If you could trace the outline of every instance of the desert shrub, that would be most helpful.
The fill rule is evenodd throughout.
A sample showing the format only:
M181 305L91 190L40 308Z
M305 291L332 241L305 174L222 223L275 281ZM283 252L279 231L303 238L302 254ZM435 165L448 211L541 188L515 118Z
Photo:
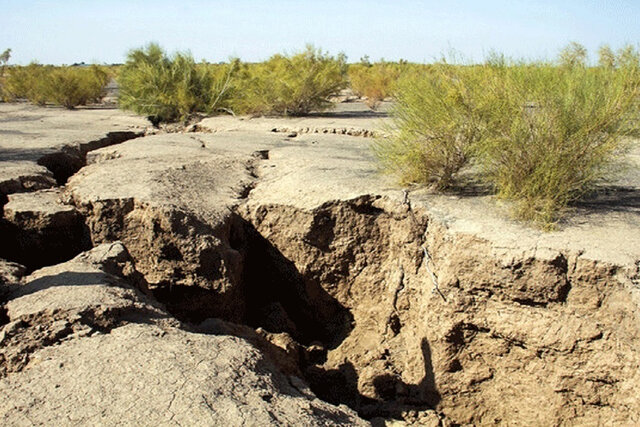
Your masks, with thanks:
M609 45L602 45L598 51L598 65L602 67L609 68L614 68L616 65L616 58L615 54Z
M640 66L640 53L637 48L632 45L626 45L619 49L616 59L615 64L620 67L627 68L636 68Z
M8 62L11 56L12 49L8 48L0 54L0 66L4 67Z
M36 63L32 63L25 67L15 66L9 68L3 89L3 95L5 99L10 101L20 99L26 99L38 105L45 105L49 99L48 92L48 82L47 77L52 67L48 66L44 66Z
M227 63L215 64L201 64L200 67L205 67L206 83L208 89L207 96L204 103L205 105L204 112L208 114L216 114L222 112L227 112L233 114L232 108L232 103L233 99L237 98L239 89L236 76L242 65L241 61L236 58Z
M587 68L575 63L570 67L557 67L546 64L513 66L502 69L500 77L487 86L487 90L493 92L500 101L490 112L486 119L489 130L483 144L482 164L488 181L494 185L500 197L513 201L514 212L518 218L536 222L546 228L551 228L568 205L582 196L599 180L607 175L608 167L624 147L624 137L636 126L629 120L639 93L638 69L634 67L622 67L616 70L607 67ZM567 65L565 58L561 58L562 65Z
M151 44L143 49L136 49L129 52L126 63L118 70L119 96L119 104L121 108L148 116L153 123L183 121L187 121L192 114L199 112L213 112L223 106L232 70L232 65L214 69L204 64L197 64L189 53L176 53L170 57L156 44Z
M85 105L92 102L98 102L105 96L105 88L109 80L109 74L101 67L94 65L88 68L68 67L58 67L51 70L46 74L45 93L46 98L52 102L70 109L80 105Z
M289 56L278 54L273 56L264 63L247 65L242 70L233 106L234 112L251 114L300 115L307 114L313 110L322 110L328 108L331 104L329 98L338 94L347 85L346 76L347 68L345 55L332 56L308 45L305 51Z
M403 67L399 64L380 62L381 63L371 64L363 63L350 65L348 73L351 88L355 94L361 97L366 97L366 103L370 108L375 110L381 102L392 94L394 86L401 74Z
M0 99L4 99L4 92L3 88L5 83L5 75L6 67L11 55L11 49L6 49L0 56Z
M387 130L388 136L377 140L374 145L374 152L385 170L397 175L403 183L429 184L438 189L445 189L452 184L458 171L467 164L472 157L477 145L483 137L486 127L483 118L484 110L487 106L486 99L482 97L488 67L469 67L455 66L442 63L433 66L429 72L411 73L398 81L395 96L396 102L391 111L392 123Z
M33 63L25 67L10 67L3 89L5 98L9 100L26 99L38 105L44 105L48 103L53 103L70 109L80 105L84 105L90 102L98 102L104 95L104 89L109 80L108 73L101 67L94 65L88 68L43 66Z
M615 66L586 67L586 54L573 46L560 58L558 64L513 62L501 57L495 57L484 66L464 66L436 65L429 72L404 77L399 81L388 137L378 139L374 145L374 151L386 170L396 173L404 183L430 184L439 190L449 186L464 166L472 162L480 173L478 177L495 189L499 197L509 201L517 218L532 222L551 229L569 205L581 197L611 172L611 165L625 149L627 136L638 132L639 126L637 118L640 89L640 65L634 50L622 49L615 58Z

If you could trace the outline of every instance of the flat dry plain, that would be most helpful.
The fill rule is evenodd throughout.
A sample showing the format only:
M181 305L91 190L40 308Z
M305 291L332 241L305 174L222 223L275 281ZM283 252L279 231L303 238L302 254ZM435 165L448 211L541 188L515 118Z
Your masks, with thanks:
M188 133L150 129L145 119L111 109L66 110L0 103L0 195L3 205L0 250L0 343L0 419L3 424L244 424L375 425L526 424L632 424L640 422L640 171L640 143L634 145L616 180L600 185L591 198L575 206L554 232L544 232L509 219L508 208L476 185L442 196L417 188L404 189L379 173L369 146L389 117L353 102L337 104L335 110L302 118L212 117L203 120Z

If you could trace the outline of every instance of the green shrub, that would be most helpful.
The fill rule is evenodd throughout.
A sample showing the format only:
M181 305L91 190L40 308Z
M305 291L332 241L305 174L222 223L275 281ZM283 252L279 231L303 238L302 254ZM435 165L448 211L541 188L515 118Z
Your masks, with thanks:
M156 44L150 44L146 48L131 50L125 64L118 72L119 93L119 104L121 108L148 116L153 123L183 121L187 121L191 115L200 112L212 113L224 107L228 97L227 92L234 64L223 67L213 67L203 64L197 64L189 53L177 53L170 57Z
M9 68L7 77L3 88L4 92L3 97L8 100L26 99L38 105L45 105L49 98L48 93L48 82L47 77L52 67L48 66L43 66L36 63L32 63L25 67L15 66Z
M487 121L490 132L483 146L483 166L488 180L495 186L499 196L514 202L515 213L518 218L539 223L546 228L551 228L568 205L582 196L599 180L607 175L609 165L624 148L624 137L636 126L630 121L639 92L638 68L624 67L617 70L609 68L557 67L541 65L507 67L489 90L499 94L500 103L491 112L491 118Z
M483 110L487 107L486 102L482 97L485 83L486 67L465 67L439 64L433 66L429 72L413 73L401 79L397 84L396 103L391 110L392 124L388 129L389 137L378 139L374 145L374 151L385 170L397 175L403 183L414 183L429 184L438 189L445 189L453 183L456 173L467 164L484 135L486 126L483 120Z
M349 66L349 80L353 93L361 97L366 97L366 103L370 108L375 110L384 99L391 96L394 86L401 74L402 66L395 64L382 62L375 64L354 64Z
M586 67L586 53L574 46L564 52L559 64L511 62L497 56L483 66L454 66L441 64L431 68L430 72L403 77L399 83L388 137L378 139L374 145L374 151L385 169L398 175L403 183L431 184L438 189L449 187L465 164L473 163L480 179L494 188L498 196L509 201L517 218L532 222L551 229L569 205L581 197L610 172L612 164L625 149L626 136L637 133L639 128L637 117L640 92L640 62L635 50L626 48L618 52L613 68L608 60L600 67Z
M344 55L334 57L308 45L305 51L291 56L275 55L264 63L248 65L243 68L238 86L237 96L233 104L234 112L251 114L303 115L315 110L322 110L327 108L331 105L329 98L338 94L347 85L346 78L347 67Z
M11 49L6 49L0 56L0 99L4 99L5 74L6 67L11 55Z
M586 66L586 64L588 57L588 52L584 46L576 42L571 42L560 51L559 58L560 65L571 68L580 66L582 67Z
M609 68L614 68L616 65L616 57L613 51L609 45L602 45L598 51L598 65L602 67Z
M106 71L100 67L93 65L89 68L63 67L52 69L46 76L47 81L45 91L47 98L52 102L70 109L93 102L99 102L105 95L105 87L109 81L109 77Z
M86 104L90 102L99 102L105 94L105 87L109 80L108 73L101 67L94 65L88 68L43 66L33 63L25 67L10 67L3 89L4 93L4 98L9 100L26 99L38 105L44 105L49 102L71 109L77 106Z

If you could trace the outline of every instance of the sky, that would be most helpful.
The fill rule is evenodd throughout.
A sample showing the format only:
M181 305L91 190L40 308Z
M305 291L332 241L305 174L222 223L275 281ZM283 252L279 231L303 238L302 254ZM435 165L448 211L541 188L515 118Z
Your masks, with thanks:
M170 52L189 50L196 59L217 62L236 56L245 61L261 61L276 53L295 53L309 43L333 54L346 53L349 62L357 62L366 54L373 60L408 60L414 62L431 62L452 51L470 61L482 60L492 49L510 57L525 59L551 59L570 41L576 41L588 48L594 58L597 48L606 42L616 49L627 43L637 45L640 40L640 0L480 0L427 1L411 0L311 0L236 0L232 1L98 0L0 0L0 51L12 48L11 64L26 64L34 60L41 63L68 64L79 62L124 63L128 51L154 41Z

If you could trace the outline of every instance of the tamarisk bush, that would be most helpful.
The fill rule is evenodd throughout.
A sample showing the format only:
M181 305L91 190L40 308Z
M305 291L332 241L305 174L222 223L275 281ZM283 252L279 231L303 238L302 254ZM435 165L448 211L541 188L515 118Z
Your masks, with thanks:
M308 45L304 51L290 56L276 54L264 63L247 65L243 68L233 104L234 111L241 113L258 115L262 114L273 115L297 116L307 114L313 110L322 110L331 106L330 97L337 95L347 86L346 74L347 70L346 58L344 55L332 56Z
M93 102L98 102L105 96L105 88L110 78L105 68L95 65L88 67L76 67L66 66L58 67L41 65L33 63L25 67L13 66L8 68L7 76L3 86L3 97L8 100L26 99L38 105L44 105L51 103L70 109Z
M170 57L156 44L151 43L146 48L130 50L126 62L119 71L118 82L120 87L119 102L120 107L149 117L152 123L186 121L195 113L203 113L212 114L225 108L229 99L231 79L235 63L217 67L206 64L196 64L191 54L178 52Z
M625 150L629 135L638 132L638 102L640 95L640 56L633 47L624 47L614 58L610 49L602 49L600 67L588 67L586 50L575 42L563 50L557 64L516 62L496 57L484 64L471 66L439 64L432 67L431 72L411 75L398 82L396 94L397 104L392 110L392 123L388 131L389 137L376 140L374 150L384 169L397 175L403 183L429 184L439 191L450 187L462 169L471 164L481 171L480 178L494 188L498 197L509 201L517 218L536 223L545 228L553 228L569 205L582 197L597 183L608 176L612 164Z

